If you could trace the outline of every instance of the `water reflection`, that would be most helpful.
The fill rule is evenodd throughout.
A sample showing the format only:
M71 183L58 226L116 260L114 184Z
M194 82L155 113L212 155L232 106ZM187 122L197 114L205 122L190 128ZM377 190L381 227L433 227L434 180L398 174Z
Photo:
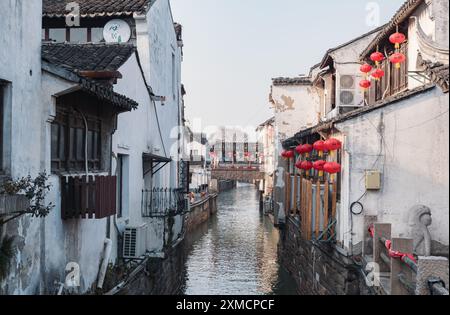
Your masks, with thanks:
M279 266L277 256L278 232L273 226L269 219L259 213L258 193L254 186L241 186L236 189L220 194L218 202L218 213L204 226L190 236L185 269L186 281L183 292L188 295L259 295L282 294L295 294L295 287L291 278Z

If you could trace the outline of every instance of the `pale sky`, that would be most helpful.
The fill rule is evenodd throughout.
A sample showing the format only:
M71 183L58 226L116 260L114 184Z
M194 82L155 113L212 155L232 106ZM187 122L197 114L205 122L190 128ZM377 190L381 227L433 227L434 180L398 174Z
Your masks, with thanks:
M174 19L183 25L184 49L184 61L182 67L182 78L187 90L185 101L188 119L201 118L203 127L211 125L241 126L258 125L273 115L268 103L268 97L272 78L280 76L295 76L309 72L310 67L321 61L326 51L371 30L376 27L366 22L374 4L380 8L380 24L388 22L404 0L266 0L171 0ZM377 19L368 19L373 23Z

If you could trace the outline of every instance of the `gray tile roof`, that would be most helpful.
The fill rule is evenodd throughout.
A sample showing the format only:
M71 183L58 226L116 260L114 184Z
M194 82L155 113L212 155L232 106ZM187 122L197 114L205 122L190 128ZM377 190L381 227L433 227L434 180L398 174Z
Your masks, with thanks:
M275 86L279 86L298 85L311 85L312 83L311 78L309 77L297 77L291 78L283 77L279 77L277 78L273 78L272 80L272 84Z
M396 26L400 24L408 18L420 4L424 3L424 0L407 0L399 9L395 14L391 20L387 23L376 37L363 52L361 55L361 59L363 59L370 54L375 50L379 42L388 37L396 30Z
M428 76L431 81L437 85L442 89L444 93L449 93L449 66L439 62L433 62L426 60L421 60L419 57L419 61L424 70L425 74Z
M135 52L135 48L131 45L121 44L88 44L48 43L42 45L42 67L45 71L69 81L79 84L84 91L114 106L120 111L130 111L137 108L138 103L131 99L114 91L111 84L107 84L85 77L80 74L81 71L117 71L124 62Z
M117 71L130 57L135 52L135 48L133 45L125 44L104 44L106 43L86 44L56 43L44 43L42 46L42 59L75 72L84 71Z
M71 12L66 10L67 4L72 2L76 2L80 4L80 15L83 17L112 16L131 16L135 13L140 13L138 14L146 13L151 6L156 0L74 0L43 0L43 17L62 17Z

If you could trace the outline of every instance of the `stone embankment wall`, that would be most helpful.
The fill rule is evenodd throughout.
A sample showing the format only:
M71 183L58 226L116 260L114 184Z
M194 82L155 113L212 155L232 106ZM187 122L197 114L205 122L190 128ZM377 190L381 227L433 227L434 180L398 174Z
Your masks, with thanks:
M300 228L297 222L289 218L282 229L282 238L279 245L279 255L281 264L285 267L295 280L297 285L298 293L302 295L361 295L360 286L359 267L351 259L346 257L341 254L331 245L315 243L303 240L300 236Z

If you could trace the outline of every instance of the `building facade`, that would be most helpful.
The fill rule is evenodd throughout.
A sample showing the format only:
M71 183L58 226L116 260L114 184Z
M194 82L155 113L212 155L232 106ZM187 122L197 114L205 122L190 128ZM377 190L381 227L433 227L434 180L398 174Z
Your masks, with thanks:
M448 38L448 18L440 14L448 11L448 1L418 1L410 0L405 2L389 23L382 27L329 51L304 83L313 85L320 101L309 95L302 95L300 99L303 104L310 104L304 116L318 110L318 118L308 118L313 124L309 127L300 120L295 130L282 141L282 150L295 151L294 158L279 159L282 171L279 192L274 195L285 218L285 239L281 248L284 265L296 276L300 293L331 294L358 294L371 293L392 294L403 292L397 278L379 257L378 241L373 239L368 230L374 226L376 238L382 226L388 227L387 237L394 240L395 247L402 240L409 245L402 250L416 257L431 256L448 257ZM376 289L366 287L362 269L374 261L388 272ZM359 67L365 63L370 64L373 69L383 69L383 76L378 80L368 77L371 86L365 90L357 87L364 76ZM405 34L406 40L396 48L388 39L395 31ZM294 101L285 95L282 102L274 100L275 108L290 109ZM402 53L407 59L397 64L390 61L394 53ZM378 65L373 62L371 56L376 51L381 52L383 57ZM325 173L313 164L321 161L328 164ZM361 271L354 267L355 259L362 262ZM327 150L319 141L332 141ZM276 124L278 128L286 128L287 124L282 121ZM333 260L325 258L330 252L334 256ZM306 272L312 267L313 273ZM284 82L299 80L295 78Z
M1 245L11 241L14 254L2 270L7 270L0 280L0 292L6 294L54 294L66 291L79 294L103 291L111 288L104 285L109 265L122 266L125 261L163 256L184 237L184 216L186 209L186 175L182 171L180 156L182 142L181 128L184 117L183 92L181 81L182 41L181 26L173 21L169 1L140 0L131 7L125 3L104 6L93 1L83 1L78 8L67 7L70 1L28 1L12 0L1 3L4 16L1 26L12 31L1 36L2 46L12 49L1 49L1 59L9 61L0 65L0 76L2 119L2 201L7 187L23 177L38 178L39 174L47 173L45 202L40 200L50 211L37 217L27 209L15 217L17 208L0 212ZM68 24L74 12L80 15L80 24ZM136 244L130 237L136 233Z

